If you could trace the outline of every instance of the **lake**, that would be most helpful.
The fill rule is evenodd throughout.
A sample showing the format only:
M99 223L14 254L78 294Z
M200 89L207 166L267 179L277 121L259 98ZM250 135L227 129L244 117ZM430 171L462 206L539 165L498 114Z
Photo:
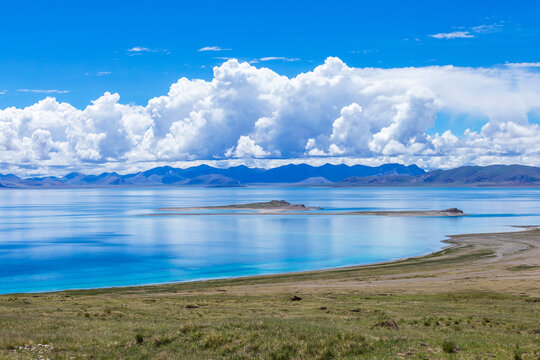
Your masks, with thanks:
M441 241L451 234L515 231L510 225L540 225L540 189L393 188L129 188L28 190L0 189L0 293L29 292L150 284L312 270L386 261L430 253L446 246ZM223 205L273 200L274 199L323 207L325 211L380 210L428 210L458 207L472 216L453 218L446 217L424 218L420 217L272 215L234 216L221 215L201 216L137 216L156 212L158 207Z

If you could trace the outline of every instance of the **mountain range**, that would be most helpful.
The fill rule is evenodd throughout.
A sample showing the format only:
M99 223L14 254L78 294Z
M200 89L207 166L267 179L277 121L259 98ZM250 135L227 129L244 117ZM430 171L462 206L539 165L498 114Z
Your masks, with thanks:
M387 164L376 167L360 165L335 165L327 164L317 167L304 164L292 164L269 169L251 168L242 165L228 168L220 168L204 165L182 169L168 166L158 167L145 171L132 174L121 175L114 172L97 175L90 175L74 172L61 177L43 177L21 178L12 174L0 175L0 188L37 188L70 187L129 186L215 186L278 185L342 187L363 186L540 186L540 168L520 165L466 166L448 170L435 170L427 172L415 165Z

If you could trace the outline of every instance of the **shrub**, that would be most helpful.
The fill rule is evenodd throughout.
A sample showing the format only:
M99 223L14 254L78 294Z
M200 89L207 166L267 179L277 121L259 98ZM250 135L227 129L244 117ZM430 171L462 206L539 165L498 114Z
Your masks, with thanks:
M179 331L184 334L191 332L193 332L199 329L199 326L192 323L186 323L181 325Z
M174 341L174 338L169 336L162 336L154 339L155 343L155 346L158 347L164 345L166 345Z
M442 345L442 350L447 353L454 353L458 351L459 349L454 341L450 340L445 340Z
M218 333L211 333L213 334L209 334L203 338L202 343L203 348L217 349L226 343L226 338L222 335Z

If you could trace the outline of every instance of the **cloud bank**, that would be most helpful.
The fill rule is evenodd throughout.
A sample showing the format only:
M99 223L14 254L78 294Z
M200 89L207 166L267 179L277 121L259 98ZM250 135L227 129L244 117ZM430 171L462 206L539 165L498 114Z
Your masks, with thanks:
M146 105L123 105L118 94L106 93L83 110L49 97L24 109L12 107L0 110L0 172L64 174L68 169L95 172L105 170L132 171L166 163L176 165L188 161L233 164L243 163L265 166L290 162L324 163L329 161L375 165L386 162L415 163L426 168L446 168L469 164L514 163L540 165L540 127L531 120L540 113L540 73L531 67L504 66L489 68L466 68L450 66L387 69L350 67L337 58L331 57L312 71L289 78L264 67L258 68L248 63L229 60L214 68L212 81L182 78L171 86L168 94L150 99ZM432 130L440 113L469 122L471 129L459 132L445 129L436 132Z

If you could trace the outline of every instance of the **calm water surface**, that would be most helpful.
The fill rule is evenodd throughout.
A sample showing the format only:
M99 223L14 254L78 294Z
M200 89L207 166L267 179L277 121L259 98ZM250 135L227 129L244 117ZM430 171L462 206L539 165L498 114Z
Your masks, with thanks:
M444 246L445 235L515 230L509 225L540 225L540 189L357 189L277 188L177 188L136 189L105 189L0 190L0 293L6 293L133 285L300 271L370 263L424 254L437 250ZM282 199L292 202L325 207L324 211L363 210L427 210L458 207L473 216L460 218L422 218L418 217L274 215L236 216L217 215L196 217L192 216L142 217L137 215L157 212L156 208L170 206L204 206L273 200Z

